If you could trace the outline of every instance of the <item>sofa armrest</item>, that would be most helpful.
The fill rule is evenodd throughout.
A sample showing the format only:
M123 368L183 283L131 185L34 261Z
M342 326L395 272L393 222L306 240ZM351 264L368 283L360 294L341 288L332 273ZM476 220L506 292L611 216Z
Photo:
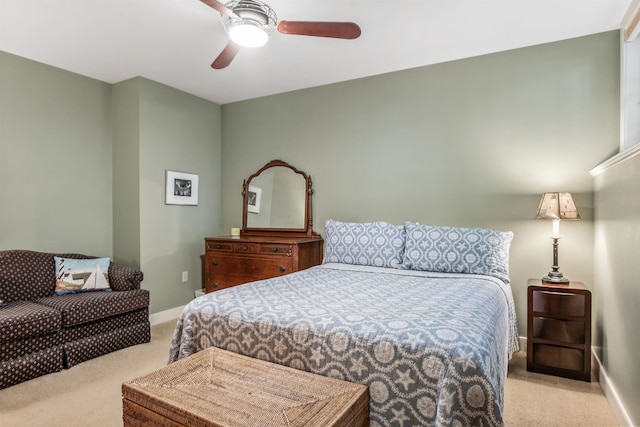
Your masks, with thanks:
M117 291L123 291L140 289L140 285L143 279L143 273L138 269L122 265L111 263L109 270L109 283L112 290Z

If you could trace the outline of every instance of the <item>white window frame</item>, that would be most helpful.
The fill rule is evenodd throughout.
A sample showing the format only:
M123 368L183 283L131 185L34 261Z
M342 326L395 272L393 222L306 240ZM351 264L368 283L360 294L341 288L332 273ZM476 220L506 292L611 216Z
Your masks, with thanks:
M624 151L639 143L640 143L640 37L637 36L640 31L640 26L636 20L633 31L626 27L621 33L621 112L622 126L620 152ZM640 11L635 17L640 18Z
M589 174L595 176L616 165L628 159L640 154L640 21L640 0L633 0L622 21L620 35L621 40L620 46L620 140L619 153L592 169Z

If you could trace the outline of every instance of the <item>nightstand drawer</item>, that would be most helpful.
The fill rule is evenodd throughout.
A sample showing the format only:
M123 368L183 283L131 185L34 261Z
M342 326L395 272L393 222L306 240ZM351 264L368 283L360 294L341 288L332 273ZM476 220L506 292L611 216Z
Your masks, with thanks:
M538 317L533 317L533 338L536 338L550 340L571 344L585 344L585 323L581 321L576 321L558 320L550 318Z
M533 344L533 362L534 364L575 371L584 371L584 366L585 354L583 350L544 344Z
M585 294L571 294L551 291L549 290L537 290L533 292L533 303L532 307L534 312L540 313L544 313L549 316L574 317L585 317Z

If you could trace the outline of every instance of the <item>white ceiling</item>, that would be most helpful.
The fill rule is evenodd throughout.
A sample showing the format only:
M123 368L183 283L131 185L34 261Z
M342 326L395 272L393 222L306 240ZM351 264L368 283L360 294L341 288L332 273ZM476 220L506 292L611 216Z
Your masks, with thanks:
M632 0L267 0L281 20L355 21L362 29L361 38L354 40L346 40L275 34L266 46L254 49L243 48L227 69L215 70L209 66L229 40L217 12L198 0L0 0L0 50L111 83L142 76L220 104L374 75L617 29Z

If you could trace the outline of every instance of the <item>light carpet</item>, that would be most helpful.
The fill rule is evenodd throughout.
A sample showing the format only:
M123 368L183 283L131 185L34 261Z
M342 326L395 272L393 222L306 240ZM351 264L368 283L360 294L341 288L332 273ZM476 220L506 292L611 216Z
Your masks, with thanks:
M122 411L121 388L122 383L162 367L166 365L172 333L175 325L174 321L152 326L152 342L127 348L77 365L68 370L43 376L0 391L0 425L4 427L61 426L69 427L82 426L114 427L122 425ZM597 427L616 426L616 420L598 384L571 380L527 372L525 352L516 353L510 364L505 395L505 426L538 426L553 427L578 426Z

